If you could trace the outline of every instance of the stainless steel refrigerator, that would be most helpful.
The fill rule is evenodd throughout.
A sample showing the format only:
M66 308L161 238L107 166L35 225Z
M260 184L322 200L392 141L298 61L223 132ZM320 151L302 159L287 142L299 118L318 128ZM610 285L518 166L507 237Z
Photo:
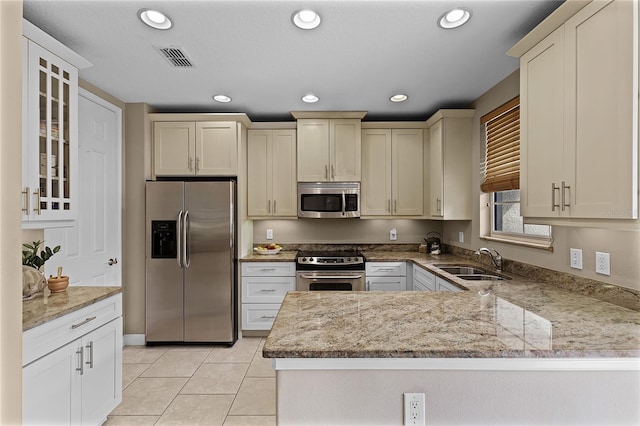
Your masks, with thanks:
M233 344L237 340L236 277L236 213L235 209L236 185L234 181L155 181L146 183L146 343L170 342L219 343Z

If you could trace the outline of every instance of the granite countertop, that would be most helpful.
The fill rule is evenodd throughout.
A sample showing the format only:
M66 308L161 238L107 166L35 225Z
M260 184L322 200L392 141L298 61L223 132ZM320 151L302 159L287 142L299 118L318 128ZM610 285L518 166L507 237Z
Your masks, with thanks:
M265 254L251 253L241 258L239 262L295 262L296 258L297 250L284 250L276 254L269 255Z
M30 300L23 301L23 332L69 313L75 311L109 297L122 292L123 287L70 286L64 292L56 293L50 293L48 289L45 289L45 293Z
M263 349L263 356L271 358L585 358L640 357L640 312L558 287L552 284L538 282L513 274L500 274L512 279L505 281L464 281L433 266L437 264L475 264L454 255L427 256L423 252L364 252L367 261L410 261L468 291L456 292L288 292ZM486 265L476 265L486 269Z

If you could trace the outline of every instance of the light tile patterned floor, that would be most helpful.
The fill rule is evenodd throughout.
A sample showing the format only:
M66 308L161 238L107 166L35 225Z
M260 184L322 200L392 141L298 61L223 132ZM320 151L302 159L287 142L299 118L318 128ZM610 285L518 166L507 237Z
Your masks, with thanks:
M261 352L264 338L243 338L230 348L215 346L126 346L123 352L123 401L108 417L105 426L128 425L194 425L249 426L275 425L275 375L269 359L262 358Z

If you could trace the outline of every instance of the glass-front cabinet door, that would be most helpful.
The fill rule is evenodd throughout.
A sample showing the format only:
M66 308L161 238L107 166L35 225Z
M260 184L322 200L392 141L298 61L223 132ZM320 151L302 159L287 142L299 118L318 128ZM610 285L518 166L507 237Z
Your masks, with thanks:
M28 126L25 130L23 145L23 221L23 227L33 227L27 222L50 221L66 221L75 219L77 196L75 192L77 163L77 69L34 42L28 41L25 46L28 51L28 65L27 94L22 101L27 103L27 120Z

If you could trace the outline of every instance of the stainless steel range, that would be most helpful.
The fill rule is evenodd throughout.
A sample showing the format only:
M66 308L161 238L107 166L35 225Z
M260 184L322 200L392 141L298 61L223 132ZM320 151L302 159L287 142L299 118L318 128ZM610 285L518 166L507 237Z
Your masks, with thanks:
M365 257L354 251L331 251L323 252L299 251L297 255L296 264L297 275L296 286L297 291L366 291L365 276Z

